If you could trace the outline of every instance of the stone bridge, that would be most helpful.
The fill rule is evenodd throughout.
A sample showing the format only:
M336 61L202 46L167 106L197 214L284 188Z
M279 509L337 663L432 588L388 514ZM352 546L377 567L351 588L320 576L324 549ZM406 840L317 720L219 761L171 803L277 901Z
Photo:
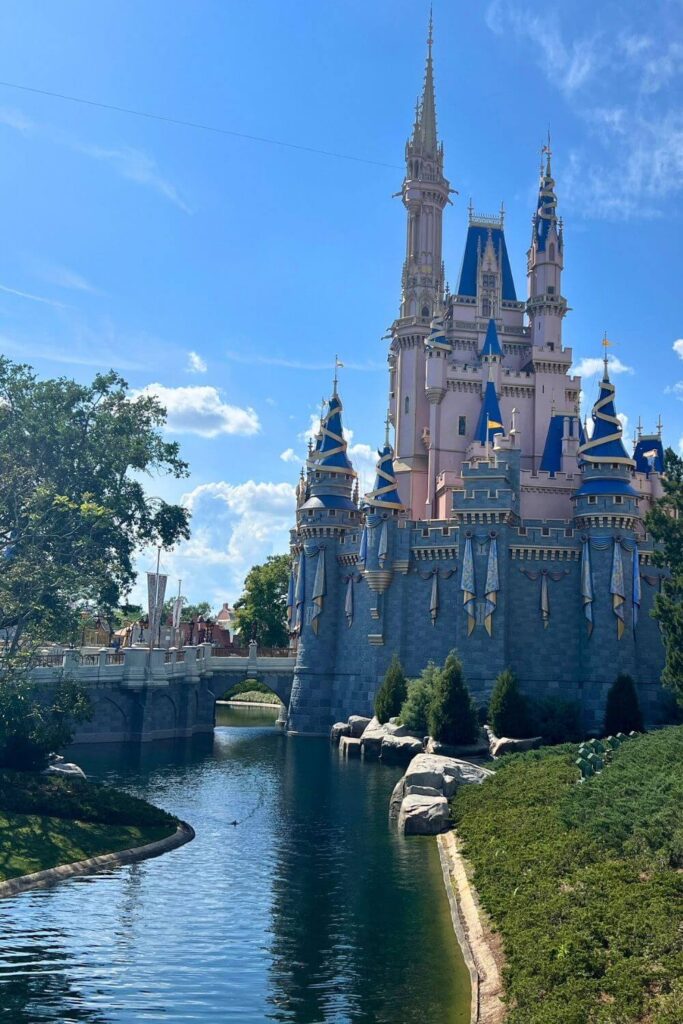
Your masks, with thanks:
M92 719L78 726L75 742L102 742L141 741L182 737L213 731L215 720L215 702L233 685L246 679L259 680L270 688L287 707L289 703L296 657L294 652L260 657L256 643L252 642L246 655L217 652L208 644L168 650L135 646L115 652L108 648L88 655L69 649L62 654L37 656L31 674L33 681L47 693L63 678L74 679L87 687L92 703Z

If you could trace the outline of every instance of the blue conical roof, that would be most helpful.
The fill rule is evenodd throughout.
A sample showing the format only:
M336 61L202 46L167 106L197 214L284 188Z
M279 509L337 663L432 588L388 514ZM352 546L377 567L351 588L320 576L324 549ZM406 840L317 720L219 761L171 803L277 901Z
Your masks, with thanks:
M635 467L635 461L628 456L622 440L622 425L616 415L614 402L615 388L609 379L606 366L604 376L600 384L600 391L598 399L593 407L592 416L594 427L592 435L579 449L579 460L591 464L611 463Z
M321 440L312 454L311 459L317 469L326 469L333 472L343 472L356 475L347 453L347 444L344 438L341 415L343 408L341 400L335 390L328 404L327 411L321 421Z
M393 465L394 451L390 444L385 443L383 449L378 451L379 459L377 463L377 473L374 488L364 497L367 505L382 508L403 510L404 507L400 499L397 488L397 483Z
M503 357L503 351L499 341L495 322L492 317L489 321L483 346L479 356L494 356Z
M543 453L540 465L540 470L554 474L560 472L562 464L562 440L564 432L564 421L567 414L554 414L550 420ZM579 417L572 414L569 418L569 436L578 438L580 446L584 444L585 437L582 425Z
M555 185L550 166L550 154L548 156L545 173L541 175L537 208L533 223L533 234L538 251L544 251L551 225L556 224L557 220L557 198L554 190Z
M498 399L493 381L488 381L484 393L480 414L474 438L482 444L491 443L496 433L504 433L503 423ZM489 426L489 423L498 424L500 426Z
M660 474L664 472L664 455L662 442L660 435L643 435L638 441L635 448L633 456L636 464L636 471L648 474L653 471Z

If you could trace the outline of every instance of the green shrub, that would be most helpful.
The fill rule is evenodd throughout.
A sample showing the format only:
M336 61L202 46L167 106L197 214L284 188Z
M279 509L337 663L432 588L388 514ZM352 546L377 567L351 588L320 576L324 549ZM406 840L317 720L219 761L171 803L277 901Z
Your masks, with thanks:
M521 738L529 736L531 731L528 702L519 689L516 677L511 670L506 669L498 675L489 703L489 722L495 734L500 737Z
M46 765L49 753L59 751L72 742L76 723L89 719L91 712L90 699L84 687L64 677L49 695L41 693L38 687L31 681L26 667L5 664L0 679L0 768L33 769Z
M224 693L223 700L229 700L236 696L247 692L251 693L255 692L267 694L272 694L272 692L266 684L256 679L246 679L232 686Z
M466 856L474 868L474 880L481 902L503 942L509 1024L666 1024L682 1021L683 989L681 982L681 908L683 895L681 807L683 803L683 728L672 727L622 743L604 772L579 784L575 747L550 747L504 759L484 786L460 786L453 800L453 814Z
M618 676L608 692L604 723L604 734L608 736L621 732L628 733L632 731L643 732L643 721L634 681L629 675L623 673Z
M164 826L174 823L176 819L166 812L140 799L110 787L93 783L87 780L6 770L0 772L0 810L16 814L47 816L109 825Z
M391 717L398 716L407 695L407 681L400 662L397 655L394 655L375 698L374 708L376 716L381 724L388 722Z
M476 743L479 733L479 727L476 708L465 683L462 664L453 650L448 656L442 669L435 674L434 687L434 696L429 709L428 721L430 735L435 739L446 744L457 745Z
M418 679L409 680L407 686L407 697L403 704L400 714L400 721L407 728L419 736L423 736L427 734L429 727L428 721L429 709L433 699L436 676L439 670L434 662L430 661Z
M544 698L540 700L530 702L529 706L531 726L530 731L532 735L541 735L547 745L579 742L584 736L581 720L580 707L576 702L550 698Z

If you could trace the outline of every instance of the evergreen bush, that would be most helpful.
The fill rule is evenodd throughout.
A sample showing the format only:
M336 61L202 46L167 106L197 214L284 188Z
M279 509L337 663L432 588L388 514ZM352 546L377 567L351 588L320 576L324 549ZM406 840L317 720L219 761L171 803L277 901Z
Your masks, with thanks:
M434 695L429 709L428 720L430 735L435 739L446 744L457 745L476 743L479 733L479 727L476 708L464 680L462 664L454 650L448 656L442 669L435 673L434 686Z
M604 723L604 736L614 735L619 732L628 733L632 731L640 732L644 731L643 721L637 693L633 679L628 674L620 673L608 691Z
M409 680L407 686L407 697L403 704L400 714L400 721L409 730L419 736L423 736L427 734L429 728L428 721L429 708L433 699L436 676L439 670L434 662L430 661L418 679Z
M388 722L390 718L399 715L407 694L407 683L405 675L397 655L394 655L375 698L374 710L379 722L383 724Z
M575 702L550 698L546 698L530 703L530 734L542 736L545 744L550 745L579 742L584 736L579 705Z
M498 675L489 703L489 722L495 734L500 737L521 738L529 736L531 731L529 709L527 701L519 689L516 677L510 669L506 669Z

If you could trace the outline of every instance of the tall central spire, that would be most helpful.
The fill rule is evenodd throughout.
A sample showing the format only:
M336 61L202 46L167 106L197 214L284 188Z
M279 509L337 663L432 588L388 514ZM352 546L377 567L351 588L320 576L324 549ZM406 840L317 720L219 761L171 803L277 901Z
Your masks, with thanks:
M420 112L420 128L421 138L424 154L436 154L437 144L436 111L432 53L433 37L433 22L432 9L430 6L429 29L427 43L428 49Z

